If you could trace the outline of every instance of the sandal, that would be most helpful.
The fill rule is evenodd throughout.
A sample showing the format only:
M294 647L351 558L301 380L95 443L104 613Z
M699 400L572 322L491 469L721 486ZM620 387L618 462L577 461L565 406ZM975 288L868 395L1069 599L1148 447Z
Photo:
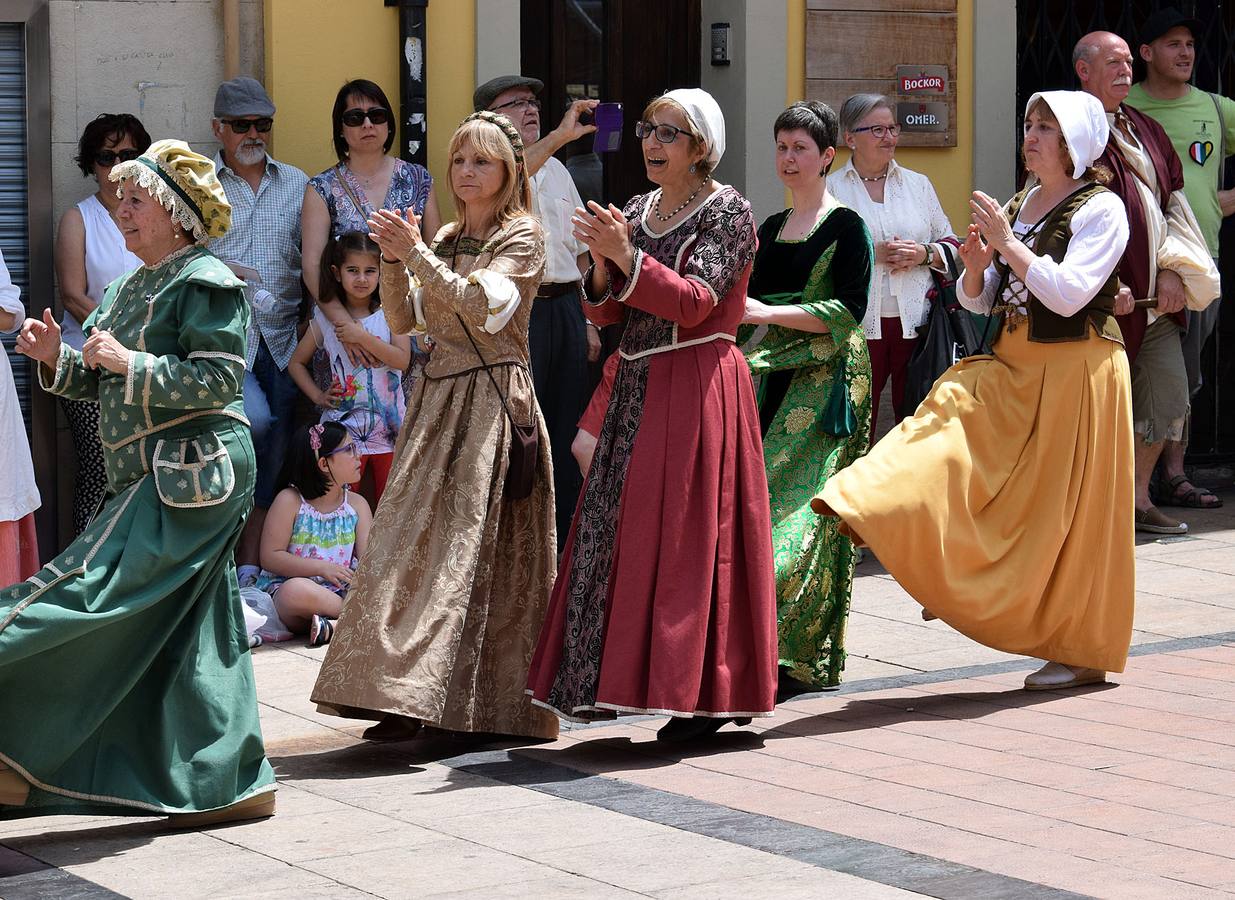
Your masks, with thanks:
M311 618L308 646L315 647L327 645L332 638L335 625L334 620L315 614Z
M1187 476L1182 474L1170 479L1168 483L1170 490L1163 499L1159 500L1159 505L1203 509L1215 509L1223 506L1223 501L1208 489L1194 485L1188 490L1181 493L1179 489L1182 484L1189 483Z

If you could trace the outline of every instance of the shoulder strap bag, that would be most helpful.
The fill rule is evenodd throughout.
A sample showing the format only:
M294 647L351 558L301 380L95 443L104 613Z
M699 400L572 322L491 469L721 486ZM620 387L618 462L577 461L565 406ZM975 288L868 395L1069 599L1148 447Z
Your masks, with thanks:
M518 500L527 498L533 490L539 453L539 431L535 419L528 423L521 423L516 420L508 404L505 394L498 384L462 317L455 313L482 366L488 375L498 395L506 415L511 425L511 438L508 464L503 493L507 499Z

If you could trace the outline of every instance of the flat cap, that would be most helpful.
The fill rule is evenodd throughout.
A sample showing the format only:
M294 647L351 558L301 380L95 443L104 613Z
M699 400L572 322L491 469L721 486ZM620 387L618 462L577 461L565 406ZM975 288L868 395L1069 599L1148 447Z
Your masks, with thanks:
M535 94L539 94L544 88L543 82L535 78L513 75L506 75L491 79L476 88L473 95L474 112L487 109L499 95L513 88L520 87L527 87Z
M251 77L241 76L221 83L217 90L214 105L214 118L249 116L266 117L275 115L275 106L261 83Z

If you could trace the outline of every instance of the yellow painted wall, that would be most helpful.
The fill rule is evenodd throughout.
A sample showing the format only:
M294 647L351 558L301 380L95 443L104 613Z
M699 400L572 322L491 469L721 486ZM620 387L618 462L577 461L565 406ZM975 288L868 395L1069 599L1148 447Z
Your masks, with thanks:
M942 204L954 227L962 234L970 221L968 202L972 187L972 149L974 137L973 106L974 58L973 48L974 0L958 0L957 43L957 148L904 148L897 151L896 158L900 164L930 177ZM788 0L788 23L786 65L788 94L787 102L803 99L805 92L805 40L806 0ZM842 165L847 157L847 149L838 154L837 165Z
M399 55L398 10L377 0L265 0L266 86L277 107L273 154L313 175L336 163L331 141L330 113L337 89L350 78L365 77L383 86L398 115ZM448 0L429 5L427 55L429 167L436 180L444 177L447 141L458 123L470 111L475 69L475 3ZM453 216L445 186L438 189L439 207L446 218Z

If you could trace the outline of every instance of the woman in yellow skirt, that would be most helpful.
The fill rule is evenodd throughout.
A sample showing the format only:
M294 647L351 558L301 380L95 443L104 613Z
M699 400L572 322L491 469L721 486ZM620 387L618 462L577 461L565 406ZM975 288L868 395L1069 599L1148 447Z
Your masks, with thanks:
M1109 173L1091 167L1106 145L1110 127L1099 101L1084 92L1035 93L1027 105L1022 153L1031 181L1005 208L980 191L970 201L974 220L960 253L967 269L956 293L967 309L1004 315L992 355L970 357L943 373L919 408L851 467L835 475L812 504L817 513L841 516L844 530L872 548L886 568L924 608L924 618L939 618L981 644L1050 661L1024 681L1028 690L1056 689L1103 681L1107 671L1123 671L1131 636L1134 600L1133 449L1129 367L1112 310L1119 287L1115 272L1129 235L1122 201L1099 184Z

